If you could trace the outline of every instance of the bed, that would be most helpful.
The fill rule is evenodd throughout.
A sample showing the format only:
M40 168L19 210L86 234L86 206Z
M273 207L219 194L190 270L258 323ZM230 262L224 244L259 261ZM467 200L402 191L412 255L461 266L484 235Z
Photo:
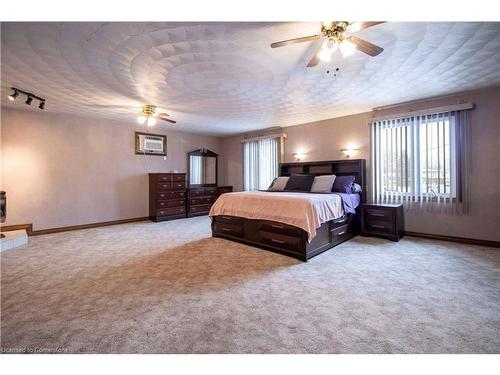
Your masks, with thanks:
M315 176L333 174L339 176L351 174L362 189L360 194L345 194L335 193L327 194L288 192L271 192L265 191L228 193L221 196L212 207L209 215L212 219L212 236L244 243L286 255L305 261L359 234L360 230L358 205L365 200L365 159L360 159L298 163L280 163L280 176L288 176L292 174L311 174Z

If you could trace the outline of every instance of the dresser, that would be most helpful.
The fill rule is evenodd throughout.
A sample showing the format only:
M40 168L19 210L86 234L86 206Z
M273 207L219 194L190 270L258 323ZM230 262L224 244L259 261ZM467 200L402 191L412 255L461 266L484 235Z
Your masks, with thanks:
M212 205L217 199L220 195L225 193L232 192L233 189L232 186L216 186L212 187L191 187L187 189L187 216L189 217L208 214L209 211Z
M365 236L374 236L386 238L395 241L397 241L404 236L404 212L402 204L389 204L367 203L362 203L360 207L361 213L361 234Z
M186 217L186 173L149 173L149 216L152 221L160 221L169 220Z

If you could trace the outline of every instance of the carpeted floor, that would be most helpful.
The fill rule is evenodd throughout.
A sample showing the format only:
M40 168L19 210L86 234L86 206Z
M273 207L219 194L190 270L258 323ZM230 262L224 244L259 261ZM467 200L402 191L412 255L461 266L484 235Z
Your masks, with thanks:
M200 217L160 223L145 222L33 237L28 247L1 252L1 350L48 351L95 353L500 353L500 250L445 242L406 238L397 243L380 239L357 237L304 263L281 255L220 239L210 238L209 218Z

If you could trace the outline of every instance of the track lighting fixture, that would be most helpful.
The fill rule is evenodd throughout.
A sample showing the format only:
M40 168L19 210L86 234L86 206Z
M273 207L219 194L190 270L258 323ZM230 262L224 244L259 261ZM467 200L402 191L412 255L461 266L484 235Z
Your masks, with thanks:
M17 97L18 95L19 97L19 92L16 90L15 89L13 94L12 92L12 94L8 96L9 100L14 101Z
M20 89L13 87L12 86L13 93L7 97L9 100L13 101L21 94L25 95L27 98L24 104L31 105L31 104L34 98L40 102L38 106L38 108L43 110L45 106L45 99L38 96L32 93L24 91Z

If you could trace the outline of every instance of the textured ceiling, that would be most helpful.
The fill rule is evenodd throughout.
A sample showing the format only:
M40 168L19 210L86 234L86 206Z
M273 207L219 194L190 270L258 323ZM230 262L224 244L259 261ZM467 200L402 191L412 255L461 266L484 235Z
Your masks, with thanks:
M374 59L356 50L348 59L336 54L333 63L323 63L313 68L305 67L321 42L297 44L275 49L270 48L270 42L318 33L320 23L2 23L2 105L31 110L39 110L25 105L19 100L12 102L6 99L12 85L47 98L46 111L112 118L135 122L137 109L143 104L154 104L178 121L177 125L164 124L160 125L193 132L222 135L276 126L286 126L366 111L373 107L500 84L500 23L403 23L387 22L355 34L383 47L385 51ZM340 67L337 77L325 72L330 67Z

